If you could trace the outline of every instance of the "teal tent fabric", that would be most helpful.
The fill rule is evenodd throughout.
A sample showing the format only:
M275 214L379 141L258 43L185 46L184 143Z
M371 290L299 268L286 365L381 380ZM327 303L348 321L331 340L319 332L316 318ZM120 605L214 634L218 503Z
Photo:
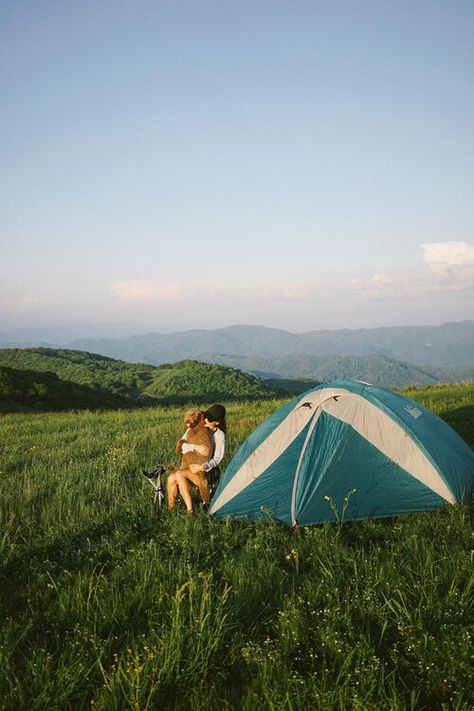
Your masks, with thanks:
M220 512L221 516L230 515L236 517L244 517L257 518L271 516L286 523L291 525L291 499L293 483L292 478L287 473L296 467L301 448L307 432L307 426L280 458L257 479L242 490L239 496L234 498L227 507L223 506Z
M450 503L466 501L474 489L474 452L444 421L428 409L398 393L354 381L336 381L309 391L278 409L249 436L231 460L213 499L209 512L217 517L256 517L269 516L288 524L308 525L330 521L383 517L435 509Z
M361 518L382 517L438 508L446 503L441 497L412 477L364 439L347 425L336 420L328 415L323 415L318 422L319 429L306 453L306 468L301 478L301 485L298 493L297 522L303 526L319 520L353 520ZM320 447L321 441L328 446Z

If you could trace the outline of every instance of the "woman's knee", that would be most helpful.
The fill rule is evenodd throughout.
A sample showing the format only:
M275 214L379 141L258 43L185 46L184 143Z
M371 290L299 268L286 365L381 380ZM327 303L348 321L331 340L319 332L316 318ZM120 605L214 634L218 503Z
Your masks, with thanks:
M174 475L175 479L178 484L183 483L186 479L185 472L182 470L177 470Z
M192 482L188 478L185 471L176 472L176 483L180 493L186 492L190 490Z

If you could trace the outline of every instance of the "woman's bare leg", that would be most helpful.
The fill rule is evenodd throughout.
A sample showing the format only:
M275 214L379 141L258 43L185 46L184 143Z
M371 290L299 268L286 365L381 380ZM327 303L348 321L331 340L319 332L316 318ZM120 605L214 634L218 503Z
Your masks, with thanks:
M173 510L178 492L178 485L176 479L176 474L174 473L169 475L166 483L168 504L168 508L171 512Z
M193 511L193 507L191 493L191 485L193 484L200 488L201 484L201 478L199 474L193 474L190 470L186 469L187 470L178 470L175 474L176 480L180 494L184 501L188 511Z

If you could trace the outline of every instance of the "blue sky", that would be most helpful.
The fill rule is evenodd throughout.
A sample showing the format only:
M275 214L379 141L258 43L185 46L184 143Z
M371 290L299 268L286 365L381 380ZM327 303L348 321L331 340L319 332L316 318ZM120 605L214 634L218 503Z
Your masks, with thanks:
M474 4L466 2L401 2L208 1L0 0L0 183L1 231L0 322L123 322L181 328L253 323L299 331L433 323L474 317Z

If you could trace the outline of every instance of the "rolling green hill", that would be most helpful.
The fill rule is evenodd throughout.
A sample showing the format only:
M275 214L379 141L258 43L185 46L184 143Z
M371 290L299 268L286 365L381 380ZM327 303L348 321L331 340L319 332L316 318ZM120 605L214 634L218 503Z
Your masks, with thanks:
M121 408L130 406L131 401L123 396L115 394L103 388L95 389L89 386L63 380L54 372L44 372L11 368L6 366L0 366L0 412L55 411L60 411L68 409L86 409Z
M82 351L72 351L63 349L34 348L30 349L0 349L0 411L90 409L100 409L211 402L218 400L236 401L241 400L267 399L281 396L282 391L264 384L260 379L231 368L188 360L158 367L141 364L133 364Z
M24 349L0 349L0 365L33 371L54 373L62 380L90 387L95 390L104 390L134 400L140 397L146 384L150 381L155 367L137 363L132 364L88 352L62 349L43 348L39 347Z
M267 359L234 357L230 365L207 363L189 359L159 366L127 362L83 351L37 347L26 349L0 349L0 412L82 409L101 409L139 407L151 405L197 404L218 401L260 400L296 395L320 383L340 378L361 380L388 387L405 387L410 385L437 384L436 376L421 369L377 356L358 357L284 356ZM272 376L271 370L260 370L268 364L281 376ZM256 374L246 372L254 366Z
M320 385L320 381L309 378L268 378L264 381L266 385L275 389L293 396L299 395L307 391Z
M284 390L267 385L257 377L232 368L190 360L185 360L177 363L163 365L154 369L153 377L143 391L147 394L168 404L191 402L199 403L226 400L236 401L241 400L266 399L281 396Z
M254 373L261 373L273 382L275 378L291 379L300 378L323 382L329 382L336 379L350 379L366 381L382 387L405 387L411 385L421 386L442 383L470 381L474 379L474 367L453 369L429 367L425 368L379 355L357 356L344 356L328 355L322 356L307 354L294 354L267 358L248 356L217 356L216 362Z

